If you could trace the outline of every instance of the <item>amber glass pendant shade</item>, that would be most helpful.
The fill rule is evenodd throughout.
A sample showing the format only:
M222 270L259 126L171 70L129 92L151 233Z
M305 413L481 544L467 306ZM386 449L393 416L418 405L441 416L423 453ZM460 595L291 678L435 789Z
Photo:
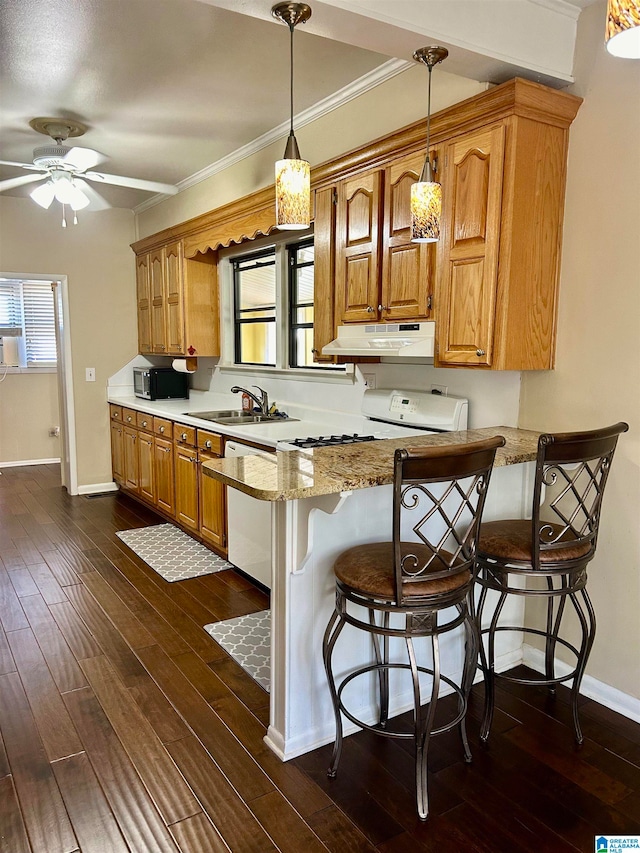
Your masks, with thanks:
M440 223L442 207L442 185L436 182L421 181L412 184L410 196L412 231L411 242L437 242L440 237Z
M310 165L307 161L300 159L283 159L275 162L276 218L276 224L279 229L286 230L296 230L308 228L310 224Z
M605 41L608 52L615 56L622 58L640 58L640 0L608 0Z

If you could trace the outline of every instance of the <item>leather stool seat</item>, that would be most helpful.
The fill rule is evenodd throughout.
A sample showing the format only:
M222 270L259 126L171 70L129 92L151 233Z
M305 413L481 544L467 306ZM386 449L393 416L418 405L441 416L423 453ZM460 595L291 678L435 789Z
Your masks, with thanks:
M533 558L532 529L531 520L512 519L482 523L478 547L479 555L492 557L505 562L524 563L532 564ZM566 546L540 552L540 564L558 563L576 560L586 557L591 549L590 543L577 544L573 535L563 529L559 524L549 523L550 539L561 543L566 541Z

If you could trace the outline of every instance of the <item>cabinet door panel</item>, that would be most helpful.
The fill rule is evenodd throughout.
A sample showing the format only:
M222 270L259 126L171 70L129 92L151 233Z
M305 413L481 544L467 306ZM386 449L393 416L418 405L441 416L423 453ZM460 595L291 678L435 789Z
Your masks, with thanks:
M177 521L186 528L196 531L198 530L198 462L197 451L193 448L182 446L175 446L174 450L175 458L176 515Z
M156 353L166 353L167 348L166 341L166 291L165 258L164 249L159 249L150 253L151 316L152 351Z
M203 473L200 464L200 534L204 541L216 546L217 550L226 552L226 487L219 481ZM200 452L200 463L219 458L214 454L208 454Z
M139 479L139 494L151 503L155 503L154 449L153 436L149 433L139 432L138 437Z
M123 486L137 493L139 489L139 468L138 445L138 434L137 430L129 427L123 427Z
M403 319L424 319L429 317L432 288L434 248L431 244L411 243L410 186L418 180L424 161L424 153L406 156L388 167L385 173L384 206L382 253L381 319L395 321Z
M336 295L342 322L357 322L377 319L378 313L377 309L379 286L379 240L381 209L382 172L377 170L342 182L338 189L338 202L336 218Z
M139 352L143 354L152 352L151 329L151 311L149 254L145 253L136 258L137 311L138 315L138 336Z
M165 249L166 262L165 266L166 282L166 315L167 337L167 352L174 355L185 353L184 336L184 308L183 285L183 258L182 243L178 241L167 245Z
M155 437L154 448L154 455L156 486L156 506L171 517L175 515L175 488L174 465L173 444L171 440Z
M322 348L335 338L335 284L334 280L335 260L335 212L334 195L336 191L332 186L316 191L315 202L314 235L314 317L313 340L313 357L315 362L322 363L333 362L336 358L322 354Z
M446 145L444 157L445 165L443 177L443 208L439 294L436 306L436 328L439 336L438 363L467 365L492 366L498 275L498 262L504 169L505 126L496 126L486 130L473 132L456 138Z
M111 423L111 441L112 467L113 479L119 484L123 483L124 479L123 438L123 426L119 423Z

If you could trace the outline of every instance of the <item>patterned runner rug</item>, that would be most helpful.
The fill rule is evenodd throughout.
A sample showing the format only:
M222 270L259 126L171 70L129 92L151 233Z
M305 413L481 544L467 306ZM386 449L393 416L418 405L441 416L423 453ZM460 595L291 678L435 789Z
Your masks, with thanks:
M116 535L143 560L167 581L171 582L183 580L221 571L235 568L232 564L220 557L174 525L168 523L148 527L122 531L118 531Z
M204 628L256 682L268 692L270 691L270 654L271 610L266 610L203 626Z

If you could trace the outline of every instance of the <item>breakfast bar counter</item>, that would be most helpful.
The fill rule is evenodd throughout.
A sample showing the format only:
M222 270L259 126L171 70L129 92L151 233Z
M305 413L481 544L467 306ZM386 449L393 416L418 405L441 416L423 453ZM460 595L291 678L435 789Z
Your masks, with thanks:
M333 741L336 731L322 657L322 637L335 603L334 561L341 551L358 544L392 539L393 459L395 448L467 443L496 435L504 435L507 444L498 451L485 505L484 518L524 517L529 508L529 494L539 433L504 427L421 435L309 450L280 451L268 456L246 456L216 460L203 465L204 474L271 504L271 675L270 724L264 741L284 761ZM372 658L369 637L347 625L334 651L334 668L337 679ZM372 722L376 715L375 685L364 677L350 686L349 706L359 719ZM457 681L463 668L463 635L454 630L441 639L442 671ZM413 697L410 681L404 671L392 673L390 685L390 717L412 707ZM522 638L505 631L497 638L497 668L508 669L522 660ZM504 617L515 625L522 616L520 596L511 596L515 603L504 606ZM405 646L392 638L391 657L406 654ZM345 735L357 729L353 724L346 723Z
M280 451L271 457L249 456L216 460L204 464L202 469L205 474L258 499L268 501L286 501L320 496L390 484L393 480L393 456L396 448L452 445L477 441L496 435L503 435L507 443L496 454L495 467L507 466L535 460L539 433L510 427L499 426L465 431L438 433L426 433L422 436L303 450Z

